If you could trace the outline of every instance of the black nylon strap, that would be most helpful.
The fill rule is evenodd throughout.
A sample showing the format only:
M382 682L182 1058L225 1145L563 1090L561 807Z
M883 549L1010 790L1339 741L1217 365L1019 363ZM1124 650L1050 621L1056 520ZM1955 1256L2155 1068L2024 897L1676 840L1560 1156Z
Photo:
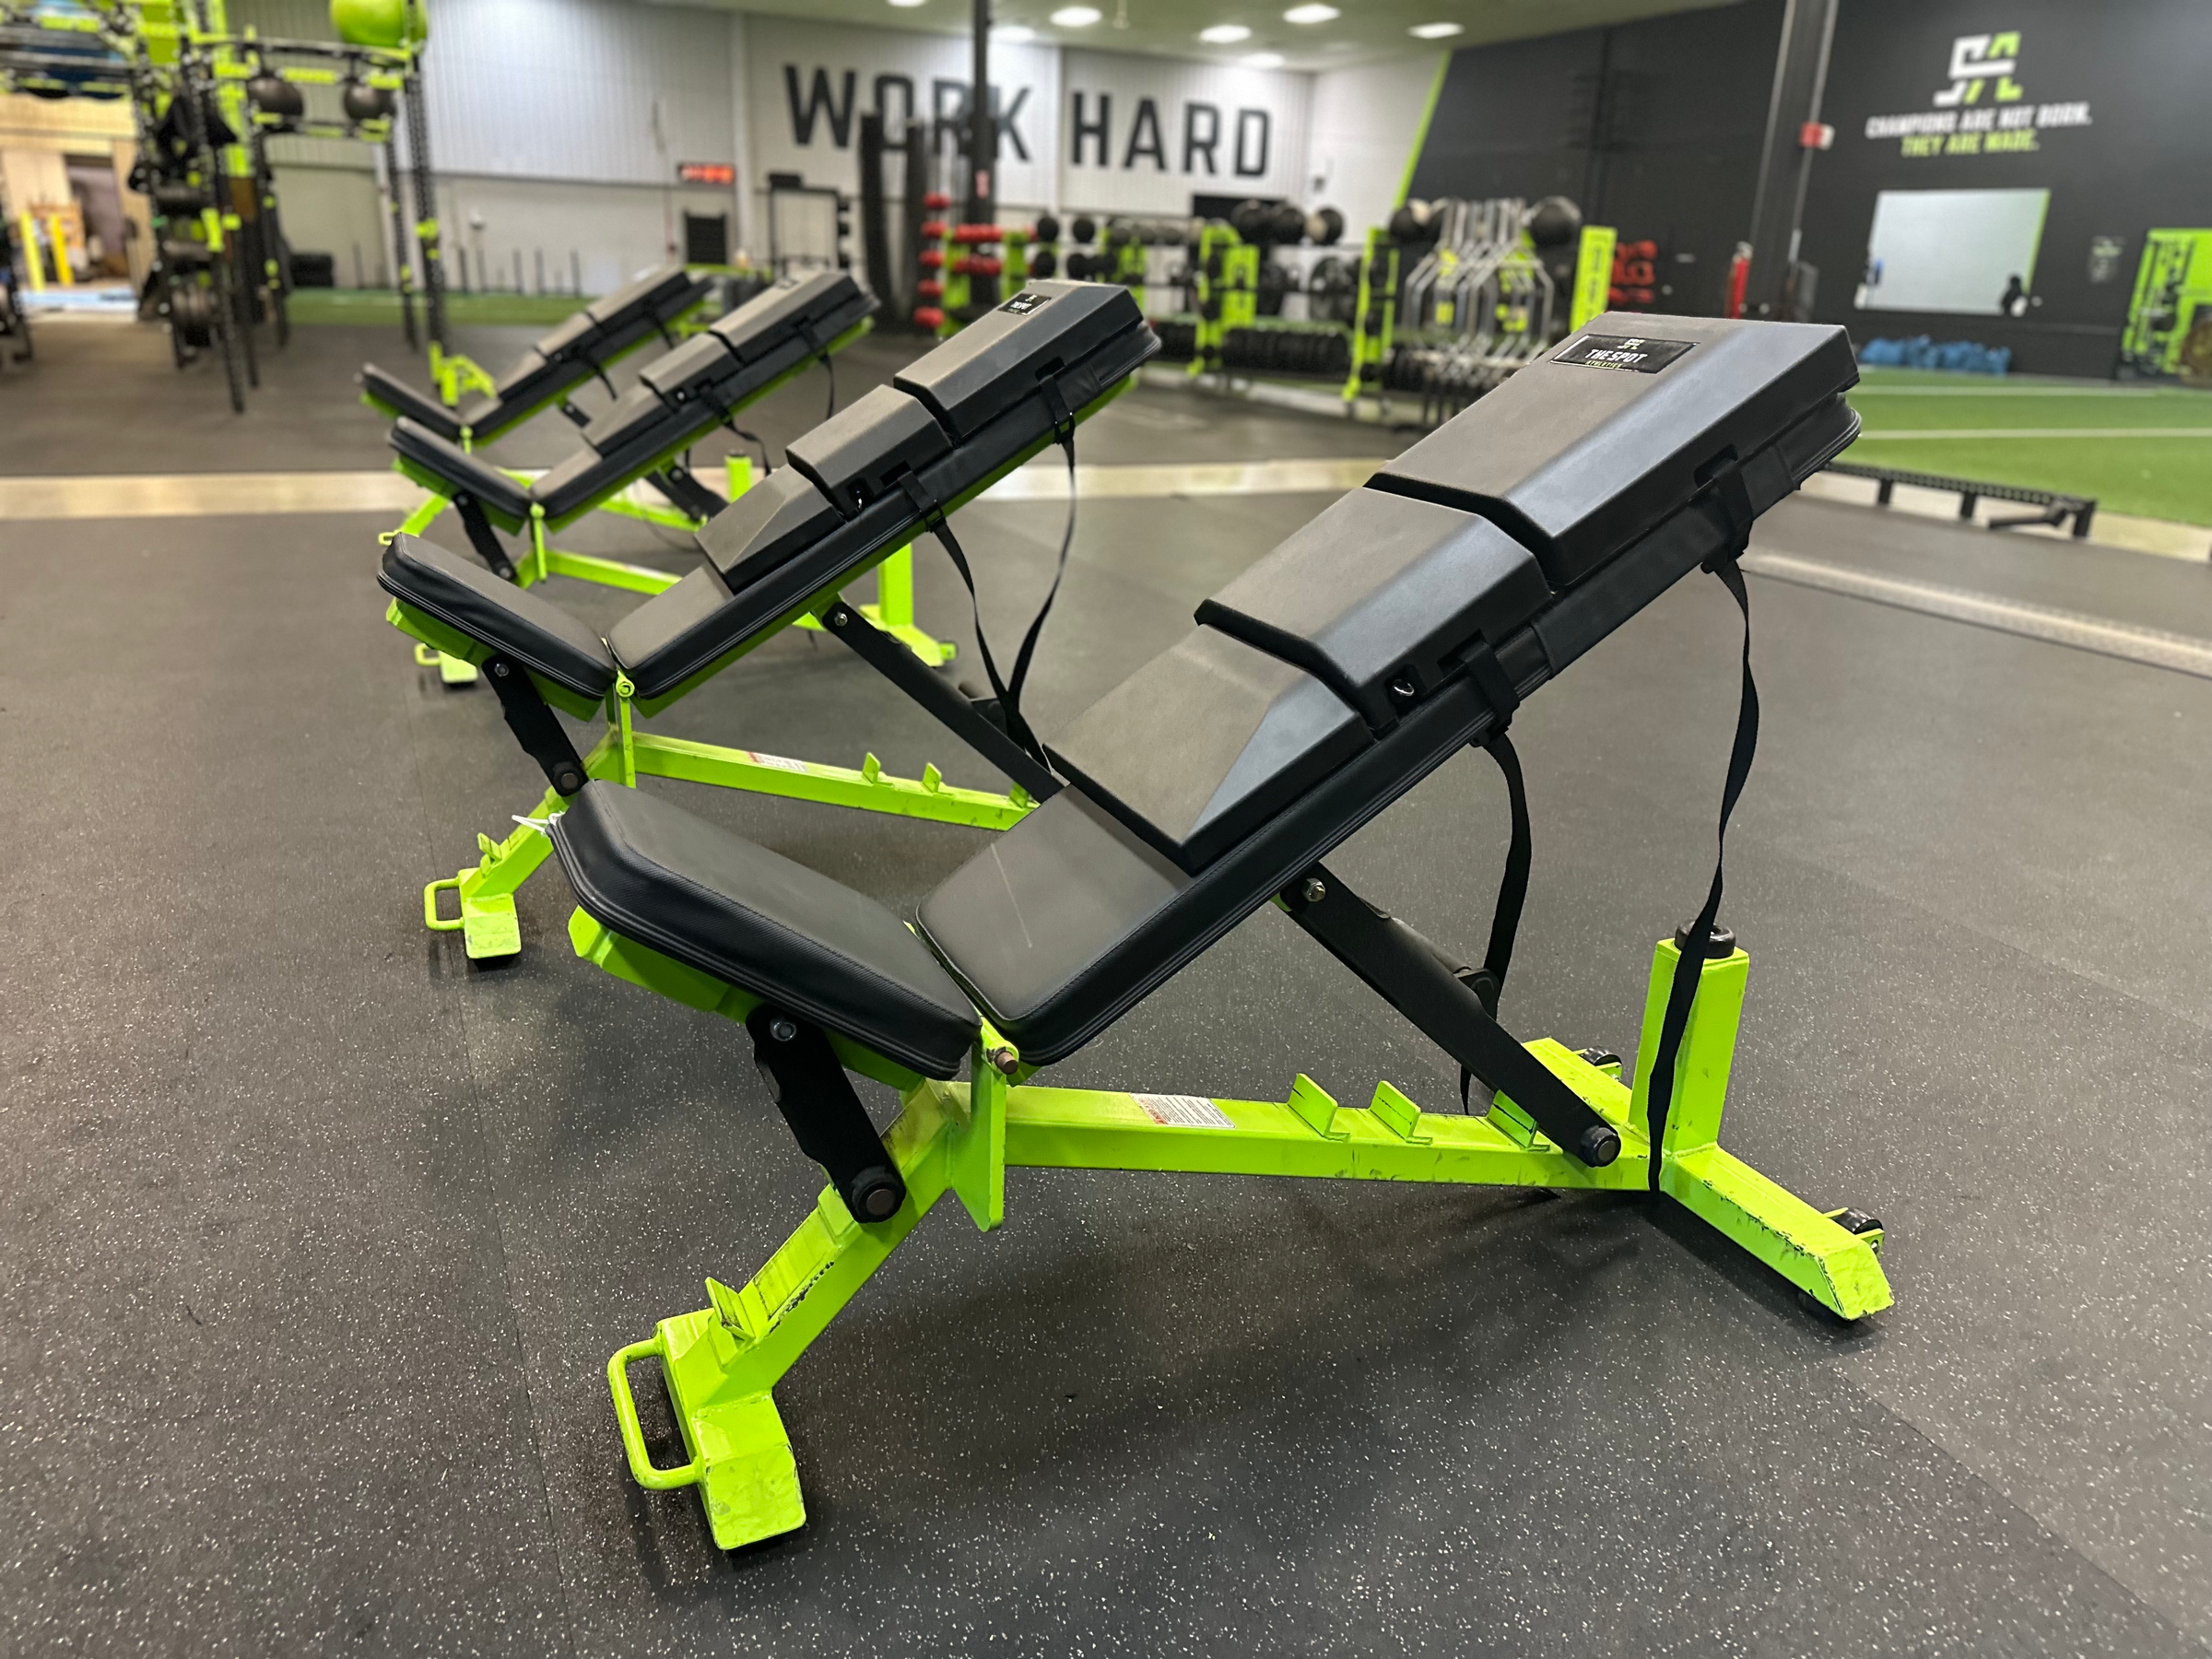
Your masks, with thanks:
M1688 945L1680 955L1671 983L1650 1077L1647 1113L1651 1150L1649 1188L1656 1194L1660 1189L1665 1137L1680 1048L1723 896L1724 844L1729 819L1747 782L1755 754L1759 721L1759 706L1750 659L1750 622L1747 594L1737 560L1740 547L1709 562L1708 568L1724 582L1743 616L1742 678L1738 717L1727 771L1716 837L1715 868L1707 899L1688 932ZM1725 479L1722 482L1723 501L1729 500ZM1747 511L1743 529L1749 529Z
M1524 776L1517 753L1504 731L1499 729L1480 745L1498 765L1508 787L1512 828L1509 849L1494 909L1491 930L1482 967L1465 980L1494 1018L1510 964L1526 895L1533 862L1533 836ZM1459 1084L1463 1110L1471 1110L1472 1072L1463 1066Z
M939 503L922 486L912 471L900 475L900 487L918 516L944 548L970 594L976 637L985 674L1000 710L1007 735L1043 765L1043 758L1038 741L1023 722L997 666L981 619L978 592L970 563Z
M1053 582L1020 645L1010 677L1001 675L984 632L977 587L971 565L941 507L911 472L900 475L900 488L924 524L944 547L970 594L979 653L1008 736L1050 771L1043 747L1021 713L1019 702L1041 636L1064 579L1077 521L1075 424L1053 382L1046 382L1059 438L1065 455L1068 475L1069 506Z
M1043 382L1058 439L1066 458L1069 499L1062 542L1058 553L1053 580L1019 647L1008 688L1008 710L1017 712L1042 629L1051 612L1065 577L1077 519L1077 487L1074 420L1053 382ZM1032 736L1029 741L1042 759L1041 747Z

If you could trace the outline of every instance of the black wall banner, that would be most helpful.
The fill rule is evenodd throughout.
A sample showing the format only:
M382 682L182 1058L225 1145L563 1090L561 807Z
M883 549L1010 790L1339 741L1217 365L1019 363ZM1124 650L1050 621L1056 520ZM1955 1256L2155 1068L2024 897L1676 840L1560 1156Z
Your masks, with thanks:
M2196 0L1847 0L1840 8L1823 115L1837 129L1833 149L1815 159L1801 255L1822 269L1817 315L1850 325L1855 338L1924 333L2013 347L2015 370L2098 375L2111 372L2147 229L2212 226L2211 7ZM1888 309L1883 293L1907 276L1881 257L1893 239L1876 235L1924 204L1932 225L1947 215L1957 228L1947 248L1939 236L1925 256L1967 268L1967 293L1988 289L1983 311ZM2011 266L1971 263L2008 234L2034 252L2018 319L2000 311ZM2021 206L2010 224L1999 193L2012 193ZM2030 197L2044 192L2039 224Z
M2012 347L2017 371L2101 375L2111 372L2147 229L2212 226L2212 3L2194 0L1841 0L1823 109L1835 146L1814 158L1800 256L1819 270L1814 314L1850 325L1855 339L1925 333ZM1727 258L1748 229L1781 19L1781 0L1746 0L1739 5L1456 52L1413 182L1416 196L1571 195L1593 221L1660 244L1658 308L1710 314L1721 310Z
M1723 304L1728 259L1748 228L1783 8L1782 0L1747 2L1621 25L1460 50L1454 55L1412 181L1416 197L1570 196L1583 208L1587 222L1612 225L1625 242L1655 241L1660 251L1653 284L1656 309L1715 315Z

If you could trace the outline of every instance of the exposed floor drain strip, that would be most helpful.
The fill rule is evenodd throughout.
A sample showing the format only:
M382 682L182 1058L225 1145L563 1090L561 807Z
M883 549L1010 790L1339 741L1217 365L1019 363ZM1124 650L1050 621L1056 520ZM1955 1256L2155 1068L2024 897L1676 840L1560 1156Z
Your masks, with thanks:
M1885 575L1779 552L1759 550L1747 553L1740 562L1747 571L1789 582L2198 677L2212 680L2212 641L1946 586Z

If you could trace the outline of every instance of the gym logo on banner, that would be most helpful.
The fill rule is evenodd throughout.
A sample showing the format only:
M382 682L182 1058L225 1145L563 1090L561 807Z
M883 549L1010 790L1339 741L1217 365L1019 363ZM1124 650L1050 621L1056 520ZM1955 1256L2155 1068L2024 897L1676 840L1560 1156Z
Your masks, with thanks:
M2040 135L2053 130L2092 125L2088 101L2033 103L2018 77L2021 55L2021 36L2018 30L1959 37L1952 43L1947 84L1933 91L1929 111L1868 117L1864 135L1869 140L1898 139L1904 158L2033 153L2041 148Z

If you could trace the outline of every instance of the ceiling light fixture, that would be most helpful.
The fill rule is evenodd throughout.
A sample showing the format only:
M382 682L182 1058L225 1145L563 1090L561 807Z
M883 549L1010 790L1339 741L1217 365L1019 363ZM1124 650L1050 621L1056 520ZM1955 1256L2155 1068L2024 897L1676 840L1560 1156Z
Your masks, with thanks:
M1283 13L1284 20L1298 25L1311 25L1329 22L1341 16L1340 8L1325 4L1300 4Z
M1246 55L1239 60L1242 66L1261 70L1272 70L1283 68L1286 61L1281 53L1271 52L1261 52Z
M1202 29L1197 37L1206 43L1220 45L1233 44L1249 39L1253 31L1249 27L1238 24L1218 24Z
M998 43L1018 45L1033 42L1037 38L1036 30L1029 26L1015 24L994 25L991 31L993 40ZM910 5L917 0L904 0Z
M1051 13L1049 20L1057 27L1072 29L1088 28L1100 21L1102 13L1095 6L1081 5L1065 6Z
M1439 40L1448 38L1464 32L1464 27L1459 23L1440 21L1412 27L1408 31L1410 35L1422 40Z
M926 0L888 0L892 6L900 8L913 8L924 4Z

